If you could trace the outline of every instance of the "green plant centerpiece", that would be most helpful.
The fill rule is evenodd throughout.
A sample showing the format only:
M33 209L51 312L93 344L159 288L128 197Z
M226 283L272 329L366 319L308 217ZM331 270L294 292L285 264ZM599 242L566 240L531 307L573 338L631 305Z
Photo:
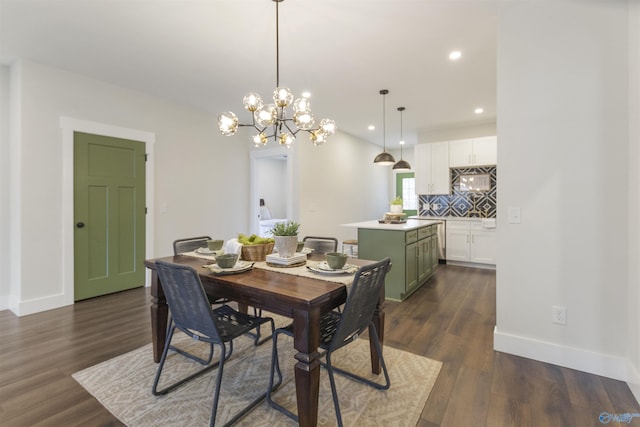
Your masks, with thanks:
M276 223L270 232L274 237L276 250L280 256L287 258L294 256L295 255L298 242L298 231L300 224L292 221Z
M398 214L402 214L403 212L403 202L402 198L398 197L394 198L396 199L391 200L390 205L390 213Z

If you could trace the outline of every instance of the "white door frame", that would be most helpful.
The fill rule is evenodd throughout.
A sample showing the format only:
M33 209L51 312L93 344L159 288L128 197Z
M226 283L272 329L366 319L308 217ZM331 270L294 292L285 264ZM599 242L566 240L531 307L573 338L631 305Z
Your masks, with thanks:
M62 116L59 121L62 132L62 232L63 243L62 264L64 305L74 304L74 234L75 230L74 217L74 131L119 138L145 142L145 152L148 156L145 168L145 201L147 210L146 219L145 255L146 259L153 258L153 246L154 240L153 223L153 196L154 158L153 154L155 139L154 133ZM145 276L145 285L150 286L151 275L147 269Z

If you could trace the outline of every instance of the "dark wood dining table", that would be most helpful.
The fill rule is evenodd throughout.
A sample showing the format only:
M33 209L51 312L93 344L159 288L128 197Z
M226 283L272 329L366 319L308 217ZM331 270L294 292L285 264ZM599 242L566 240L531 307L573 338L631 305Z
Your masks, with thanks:
M227 298L237 302L241 310L246 310L249 305L293 319L294 328L294 347L296 351L294 365L297 405L300 426L316 426L318 418L318 406L320 367L318 348L320 340L319 331L319 321L321 314L339 306L346 301L347 289L345 285L327 280L326 276L320 275L316 278L298 276L270 270L255 268L242 273L230 275L215 275L203 266L213 261L186 255L176 255L157 259L183 265L188 265L197 270L207 294L214 296ZM164 346L168 317L168 308L156 270L155 259L145 260L145 266L152 270L151 293L151 319L154 361L158 363ZM381 293L373 321L382 345L384 336L384 293ZM370 347L372 372L378 375L381 371L380 361L372 343ZM350 259L346 262L357 265L365 265L373 261ZM323 256L311 254L308 262L315 260L324 260Z

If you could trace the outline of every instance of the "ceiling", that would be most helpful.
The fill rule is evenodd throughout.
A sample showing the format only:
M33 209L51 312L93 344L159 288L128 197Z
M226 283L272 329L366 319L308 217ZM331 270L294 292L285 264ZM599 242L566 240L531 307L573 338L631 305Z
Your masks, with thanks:
M434 130L496 121L496 31L498 14L505 1L476 0L287 0L279 4L280 84L291 88L296 95L306 90L312 93L311 102L316 119L333 118L340 130L381 145L383 140L382 97L378 90L386 88L386 147L397 148L400 137L400 114L396 108L403 105L403 135L408 144L415 143L420 130ZM19 58L25 58L209 111L214 122L220 112L231 110L243 121L249 120L248 113L242 110L242 98L249 90L270 98L276 83L276 56L275 1L264 0L0 0L0 63L9 64ZM463 54L459 61L449 61L448 53L459 49ZM484 107L484 114L474 114L475 107ZM378 127L373 132L366 129L371 123Z

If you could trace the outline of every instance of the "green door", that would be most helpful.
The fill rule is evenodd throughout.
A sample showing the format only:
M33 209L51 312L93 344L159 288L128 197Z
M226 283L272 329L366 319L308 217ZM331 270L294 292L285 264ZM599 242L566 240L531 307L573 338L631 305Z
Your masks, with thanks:
M145 248L145 144L141 142L76 132L74 136L74 214L75 226L74 247L75 301L142 286L145 280L144 258Z

